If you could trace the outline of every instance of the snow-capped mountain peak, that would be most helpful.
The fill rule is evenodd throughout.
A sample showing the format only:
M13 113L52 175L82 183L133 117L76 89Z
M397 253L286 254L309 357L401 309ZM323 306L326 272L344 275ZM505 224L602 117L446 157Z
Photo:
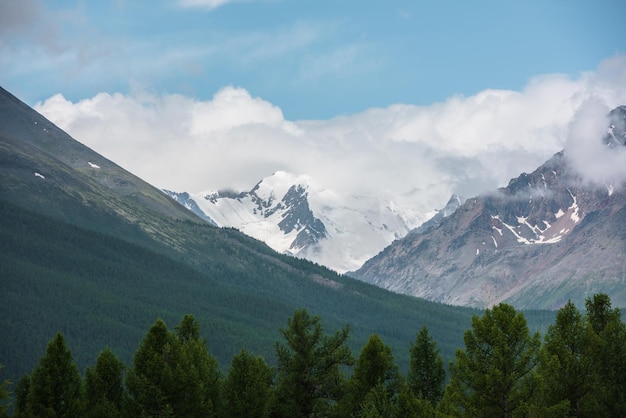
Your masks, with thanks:
M189 208L196 206L218 226L234 227L249 235L265 242L277 251L308 259L341 272L352 271L394 240L402 237L429 217L424 213L412 208L405 207L380 195L343 194L318 184L310 176L279 171L261 180L251 190L242 192L230 190L212 191L188 195L191 202L179 198L184 194L167 192Z

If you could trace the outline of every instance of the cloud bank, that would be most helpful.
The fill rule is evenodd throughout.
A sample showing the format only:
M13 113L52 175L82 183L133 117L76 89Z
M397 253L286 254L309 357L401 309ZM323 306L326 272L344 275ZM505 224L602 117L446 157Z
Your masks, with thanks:
M610 109L603 103L597 100L590 100L581 106L570 125L565 154L572 165L586 182L598 185L621 187L626 183L626 148L621 143L616 146L608 146L602 141L594 141L590 138L601 138L607 135L607 127L611 125L608 115ZM620 125L620 134L623 134L624 127Z
M203 101L180 95L157 95L139 90L127 95L101 93L89 99L71 102L59 94L35 105L36 109L80 141L160 188L192 192L229 188L248 190L261 179L279 170L310 175L320 186L342 192L375 193L420 200L414 203L429 209L442 207L453 192L468 197L507 184L510 178L534 169L567 144L578 149L589 140L598 141L598 125L571 128L579 114L587 112L590 100L602 106L603 112L626 102L626 56L616 56L604 62L596 71L574 78L563 75L548 75L535 78L521 91L486 90L469 97L456 96L429 106L399 104L326 120L286 120L280 108L240 87L227 86L216 92L211 100ZM593 170L585 175L595 176Z

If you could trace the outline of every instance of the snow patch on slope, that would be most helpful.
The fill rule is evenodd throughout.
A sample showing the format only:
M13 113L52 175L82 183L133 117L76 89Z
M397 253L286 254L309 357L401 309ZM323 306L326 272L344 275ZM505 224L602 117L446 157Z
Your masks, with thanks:
M543 228L538 225L534 225L528 222L528 217L524 216L516 216L518 225L511 225L504 222L496 215L492 215L491 218L500 224L513 235L518 242L528 245L539 244L552 244L560 242L565 235L571 231L576 224L580 222L581 218L580 210L577 201L576 196L570 193L573 203L564 211L560 208L554 215L556 221L551 224L546 220L542 220ZM493 226L492 228L502 236L502 229ZM494 243L497 249L497 242L493 236Z

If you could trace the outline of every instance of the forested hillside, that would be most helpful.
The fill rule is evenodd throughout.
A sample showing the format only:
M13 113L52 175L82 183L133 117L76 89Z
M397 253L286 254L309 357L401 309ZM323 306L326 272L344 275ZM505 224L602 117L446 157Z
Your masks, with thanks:
M305 310L298 310L286 321L274 346L276 365L271 367L263 357L244 349L233 355L227 371L221 373L218 362L210 351L194 316L186 314L171 331L162 319L157 319L137 347L131 363L125 364L108 348L103 349L81 377L63 333L57 333L50 341L37 366L17 382L13 399L8 394L9 381L0 385L0 414L9 408L9 401L13 400L14 417L69 416L106 417L168 416L173 417L425 417L623 417L626 411L626 325L606 294L597 294L586 300L586 312L582 313L570 302L561 309L543 337L530 331L523 313L506 304L499 304L472 318L472 325L464 334L464 347L459 348L447 372L437 344L425 326L410 343L410 362L406 373L399 369L390 346L378 334L372 334L357 353L347 343L350 336L349 325L328 333L319 316L312 316Z
M31 369L52 332L61 331L76 352L75 358L81 372L103 346L112 347L124 362L129 362L133 351L146 327L159 317L172 324L186 313L193 313L200 322L212 353L224 364L243 347L265 356L270 363L274 363L273 344L278 335L278 328L295 309L306 308L316 314L322 314L330 327L339 327L349 323L351 329L350 346L355 348L364 343L371 333L378 333L393 347L399 364L405 370L408 363L408 344L422 326L427 325L439 343L445 358L449 359L462 343L462 333L469 325L473 310L445 306L391 293L330 272L321 267L299 259L242 252L239 264L230 263L229 254L241 250L236 245L220 247L212 257L215 261L200 270L147 249L100 233L90 231L48 218L0 201L0 274L3 290L0 296L0 326L5 337L0 348L0 363L7 365L4 374L12 379ZM533 327L544 327L554 317L552 312L538 312ZM211 232L239 236L235 232L210 228Z

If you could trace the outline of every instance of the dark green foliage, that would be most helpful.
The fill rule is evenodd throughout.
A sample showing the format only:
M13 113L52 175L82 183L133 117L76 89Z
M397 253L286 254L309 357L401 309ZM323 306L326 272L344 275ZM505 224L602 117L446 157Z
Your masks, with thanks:
M626 325L621 319L620 309L612 308L610 298L604 294L598 294L586 300L587 318L592 331L591 352L592 368L597 374L597 378L593 393L593 400L597 402L597 410L593 411L596 416L617 417L626 417Z
M590 355L591 341L590 327L573 303L569 302L558 311L555 323L548 328L542 348L539 372L542 379L541 394L544 405L551 407L559 405L563 408L567 407L569 416L584 416L583 412L591 407L587 404L594 401L588 395L598 382L596 381Z
M369 398L370 409L373 408L379 411L387 410L394 404L400 382L400 376L389 346L385 345L378 335L373 334L361 351L355 365L353 373L347 383L347 391L339 406L342 415L359 415L366 404L366 398Z
M368 391L357 413L349 416L356 416L364 418L393 418L397 416L397 411L393 400L390 396L388 388L384 384L379 383Z
M199 328L192 315L186 315L177 328L177 336L170 332L163 320L157 320L141 343L134 357L134 366L129 372L126 380L130 397L139 414L149 416L200 416L204 417L217 416L219 409L220 378L217 362L209 353L206 344L199 336Z
M180 361L180 351L174 335L169 332L165 323L159 319L150 329L134 356L134 366L128 373L126 381L129 393L140 415L149 416L173 416L174 412L173 405L177 400L175 395L182 389L176 378L179 372L178 368Z
M105 349L99 355L94 368L87 368L85 372L85 416L94 418L121 417L127 402L125 395L124 384L125 368L123 364L110 349Z
M328 414L331 408L343 395L344 377L340 367L354 363L350 349L345 345L350 329L346 326L332 335L325 335L318 316L311 317L306 310L297 310L292 317L288 319L286 328L280 330L286 342L276 342L277 368L277 384L274 408L274 415L284 417L308 417Z
M222 381L215 358L211 355L194 316L185 315L172 333L161 319L155 322L135 352L133 367L123 379L125 366L108 348L101 352L94 366L86 369L84 391L70 352L60 333L52 340L31 377L27 373L18 381L14 393L15 417L48 417L71 416L100 417L306 417L317 416L340 417L523 417L623 417L625 412L626 330L619 309L613 309L605 294L588 300L587 316L582 316L573 304L568 303L558 312L556 320L548 329L542 347L538 334L530 335L523 315L505 303L486 310L483 317L473 317L473 327L465 333L466 350L458 350L450 381L439 404L424 396L425 388L443 376L436 346L425 327L420 330L410 351L412 359L431 359L426 362L413 362L406 382L398 371L390 349L377 334L371 335L355 363L346 342L349 334L347 326L331 335L324 334L319 317L309 315L305 309L297 310L281 332L285 341L276 341L278 364L276 383L271 369L260 356L253 356L245 348L233 357L226 378ZM349 379L345 381L343 373L350 371L351 364L355 366Z
M541 382L541 396L537 403L536 411L546 416L607 417L626 417L626 326L622 321L619 309L612 309L610 298L604 294L597 294L586 300L586 316L582 315L572 303L568 303L557 313L556 324L549 326L542 349L541 361L538 371Z
M228 418L267 417L269 413L270 399L272 391L273 375L272 371L262 357L253 355L243 348L240 353L233 357L223 388L223 398L224 408L222 416Z
M592 298L588 298L585 303L588 320L592 330L597 335L601 335L605 328L610 324L621 319L620 311L617 309L612 309L610 298L605 294L595 294Z
M427 399L417 397L409 388L406 384L401 387L399 392L396 410L396 416L404 418L430 418L436 416L436 410L434 405Z
M176 328L177 343L180 347L181 359L180 369L181 391L178 395L178 407L173 408L177 416L200 417L207 417L218 416L221 409L221 402L220 391L222 382L217 360L209 352L206 342L200 335L200 326L192 315L184 315L180 323Z
M430 335L427 327L423 327L417 335L415 344L412 343L410 349L410 365L407 380L408 387L414 396L428 401L435 407L443 395L445 379L445 370L443 366L443 360L440 355L435 342Z
M175 327L176 335L178 339L182 344L186 344L195 341L201 341L200 326L193 315L187 314L181 320L179 324Z
M338 275L308 261L274 255L261 244L230 230L217 230L197 224L180 224L203 240L213 234L233 246L232 251L245 259L246 268L232 259L198 263L190 258L172 259L145 248L112 237L82 229L34 214L0 200L0 279L4 288L0 295L0 324L8 337L0 347L0 361L6 364L6 377L14 381L33 368L46 344L50 329L60 329L74 349L76 362L80 370L91 364L103 347L109 346L125 364L130 364L135 350L149 325L158 316L172 324L190 310L203 325L204 336L210 335L207 345L222 365L227 363L243 347L260 354L271 364L275 364L273 344L280 335L278 329L287 317L300 307L323 313L326 326L337 329L349 321L351 326L350 348L358 351L372 333L377 333L392 347L397 348L396 360L401 370L408 370L408 351L400 350L415 334L415 323L427 324L441 347L443 356L451 359L475 310L441 305L393 293ZM253 250L242 250L235 238L254 243ZM223 253L224 249L206 249L206 254Z
M27 404L28 398L28 394L30 390L30 375L25 373L18 381L15 390L14 394L15 398L15 408L13 416L15 418L21 418L28 417Z
M465 350L458 350L455 363L452 369L451 381L446 390L444 401L448 410L462 416L491 417L512 417L524 412L532 401L532 396L536 387L536 378L532 372L537 364L541 341L538 333L531 336L522 313L517 313L514 308L506 304L501 304L486 310L482 318L475 316L472 321L472 329L465 332Z
M41 358L39 365L35 368L31 376L26 409L29 415L36 417L64 417L71 418L81 416L83 411L82 404L81 379L69 349L66 345L62 334L58 333L48 344L45 356Z

